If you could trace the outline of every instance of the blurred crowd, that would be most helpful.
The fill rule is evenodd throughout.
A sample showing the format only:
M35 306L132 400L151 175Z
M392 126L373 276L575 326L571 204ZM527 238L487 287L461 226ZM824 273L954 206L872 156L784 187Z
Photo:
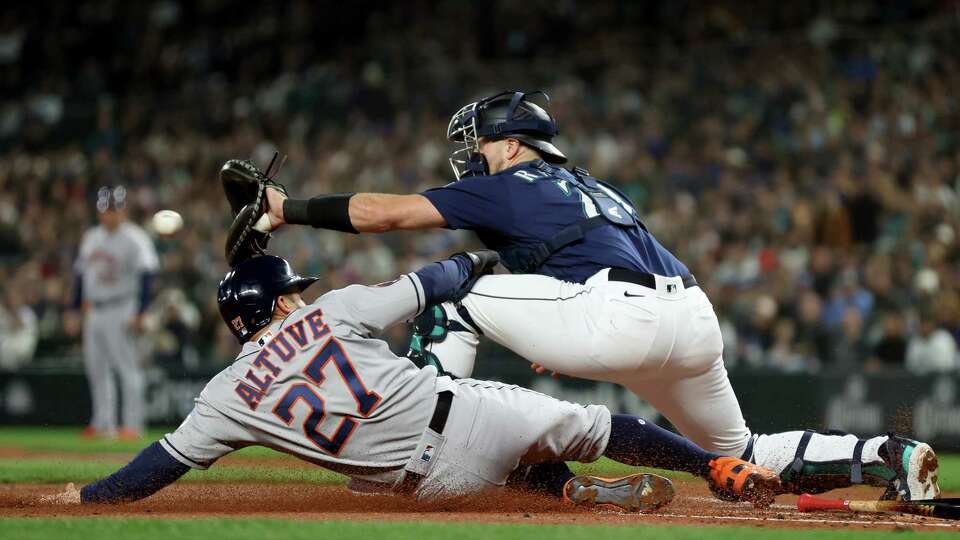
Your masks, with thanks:
M163 268L145 337L158 363L190 367L224 364L237 352L216 311L215 286L224 273L223 242L230 216L216 173L226 158L250 158L264 167L276 149L289 156L278 178L297 196L336 191L414 192L452 181L444 135L449 116L467 102L504 89L544 89L562 132L556 144L577 164L625 189L641 210L647 225L695 274L721 315L728 366L796 372L907 369L919 373L955 371L960 333L960 56L960 8L950 2L814 3L723 2L591 3L570 0L478 3L421 1L369 5L350 14L327 2L248 3L162 0L154 2L97 1L0 8L0 280L0 368L72 357L79 347L70 323L74 259L81 234L94 223L94 194L100 185L127 185L132 217L146 226L154 211L173 208L184 216L186 228L171 238L155 237ZM441 232L356 236L291 227L276 235L270 246L302 272L323 276L314 293L354 282L378 282L475 243L470 234ZM390 337L403 350L404 328Z

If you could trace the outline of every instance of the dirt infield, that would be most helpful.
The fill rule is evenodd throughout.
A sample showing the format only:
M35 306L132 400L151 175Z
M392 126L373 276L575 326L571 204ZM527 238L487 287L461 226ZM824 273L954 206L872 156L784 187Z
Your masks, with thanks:
M312 484L268 484L182 483L171 486L143 502L118 506L96 505L69 507L48 506L38 503L38 496L55 492L58 488L50 485L0 484L0 517L107 516L155 517L159 518L252 516L310 520L375 520L502 523L529 523L625 525L643 523L784 528L821 528L923 530L960 530L960 523L920 517L894 515L801 514L794 509L794 497L781 497L773 508L759 512L748 505L725 503L712 498L703 484L696 481L681 481L677 483L678 497L673 503L658 513L645 515L576 507L555 499L518 493L499 493L474 500L425 505L397 497L374 495L354 495L342 486L327 486ZM835 493L848 498L875 498L878 490L857 488Z

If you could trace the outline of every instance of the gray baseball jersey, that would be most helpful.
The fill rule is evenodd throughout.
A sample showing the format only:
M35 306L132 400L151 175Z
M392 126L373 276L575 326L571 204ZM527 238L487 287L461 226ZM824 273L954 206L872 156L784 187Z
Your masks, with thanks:
M369 338L389 326L412 317L422 309L424 295L417 275L409 274L388 285L371 287L355 285L328 293L272 325L265 336L245 344L235 362L209 382L196 401L196 407L178 430L161 441L169 453L190 467L204 468L232 449L254 444L275 448L345 474L376 473L376 469L400 469L408 461L430 417L436 398L436 370L420 369L407 359L394 356L384 341Z
M138 225L128 222L123 222L112 232L99 225L88 230L83 237L75 269L81 276L84 300L94 302L133 300L139 296L140 276L145 272L155 272L159 266L158 257L153 244L146 233Z

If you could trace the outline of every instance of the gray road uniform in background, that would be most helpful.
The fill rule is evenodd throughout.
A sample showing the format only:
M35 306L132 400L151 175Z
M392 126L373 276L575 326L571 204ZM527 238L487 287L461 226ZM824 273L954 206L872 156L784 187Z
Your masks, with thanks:
M145 308L144 287L149 288L148 280L158 269L158 257L152 241L142 228L124 220L112 231L100 224L90 229L83 236L75 268L79 279L82 301L90 307L84 318L83 335L83 354L91 395L93 408L90 426L97 434L111 435L117 430L117 389L114 377L119 377L122 393L122 427L132 434L142 434L145 422L145 380L135 334L129 324Z
M297 310L281 322L274 322L260 339L245 343L236 361L210 381L196 401L196 407L177 430L159 441L165 451L185 465L202 470L230 451L250 445L267 446L350 476L353 490L408 492L423 500L468 494L487 487L504 485L509 474L521 464L571 460L591 462L604 452L610 432L611 414L604 406L584 406L561 401L517 386L467 379L438 378L435 367L418 368L406 358L394 356L385 342L371 337L398 322L411 319L425 308L425 295L418 275L411 273L388 285L370 287L356 285L324 294L313 304ZM451 407L444 426L434 425L439 406Z

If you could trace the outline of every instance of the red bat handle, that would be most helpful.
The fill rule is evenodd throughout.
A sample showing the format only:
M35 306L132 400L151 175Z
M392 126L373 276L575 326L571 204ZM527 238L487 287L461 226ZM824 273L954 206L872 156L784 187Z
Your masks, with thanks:
M820 498L807 494L801 494L797 501L797 507L800 512L827 511L832 510L849 510L848 501L836 499L828 499Z

